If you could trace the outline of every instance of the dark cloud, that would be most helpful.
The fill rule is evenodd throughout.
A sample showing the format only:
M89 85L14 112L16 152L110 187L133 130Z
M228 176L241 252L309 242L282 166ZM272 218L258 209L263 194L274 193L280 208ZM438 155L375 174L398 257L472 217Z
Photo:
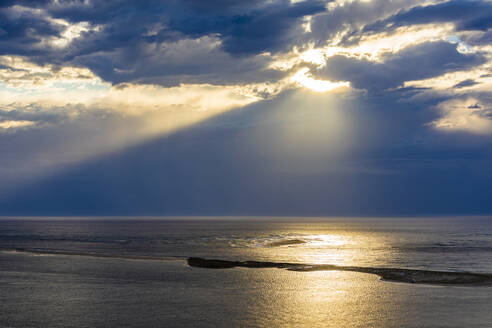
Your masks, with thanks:
M17 2L4 2L0 8L0 54L21 55L39 64L72 65L88 67L105 80L114 83L130 82L175 85L185 82L201 82L221 84L240 83L278 78L281 74L266 70L269 58L259 58L254 56L266 51L275 52L289 49L299 30L302 17L325 10L324 1L310 0L294 4L287 0L246 2L242 1L165 1L149 0L133 2L119 0L109 1L96 0L90 1L70 1L44 2L25 1ZM86 22L91 27L98 27L84 32L67 47L54 47L50 42L60 37L67 27L57 23L52 18L62 19L72 23Z
M269 80L284 75L266 70L268 57L254 57L266 51L275 52L289 50L298 34L303 32L300 23L304 16L314 14L325 10L325 1L311 0L293 4L286 0L241 2L237 1L146 1L132 2L116 1L70 1L53 3L45 8L50 15L73 23L86 22L99 29L85 32L68 47L33 59L41 63L50 62L88 67L105 80L114 83L130 82L141 83L156 83L164 85L175 85L186 82L203 82L219 84L244 83L262 79Z
M27 72L27 70L23 69L21 69L9 66L10 65L6 65L0 64L0 70L5 70L13 72Z
M339 81L339 80L350 81L355 88L371 90L378 90L399 87L406 81L416 80L439 76L445 73L453 71L465 70L481 64L485 62L485 58L480 55L474 54L464 54L457 51L457 45L442 41L438 42L430 42L407 47L397 53L385 56L383 63L373 62L363 59L352 58L339 55L329 58L325 67L318 71L317 75L323 78Z
M4 0L0 2L0 8L5 7L10 7L14 5L26 6L29 7L34 7L36 8L44 6L51 3L54 0Z
M270 3L263 1L255 1L246 3L235 1L189 1L171 1L167 2L153 1L132 2L122 1L93 1L89 4L78 3L70 5L54 6L48 11L55 16L74 22L88 21L92 24L100 24L104 26L101 32L90 35L92 47L102 51L128 47L128 43L133 41L144 42L159 42L184 38L197 38L209 35L216 35L223 40L225 51L234 54L256 54L266 51L274 51L283 50L295 36L295 32L299 27L299 19L325 10L325 1L311 0L293 4L286 0L281 0ZM75 54L84 53L93 51L83 49L88 46L75 45L81 48L77 50ZM148 35L157 23L163 24L155 30L152 36Z
M460 35L461 40L467 45L472 46L476 46L491 45L492 43L492 29L487 30L489 31L477 31L470 33L464 33Z
M90 68L96 74L106 80L115 83L131 82L136 83L153 83L168 86L178 85L182 83L199 83L230 84L275 81L285 76L286 72L275 71L267 68L271 58L264 56L252 56L236 58L216 47L217 39L204 37L197 40L189 39L170 43L166 43L156 46L145 44L136 45L135 47L106 53L91 54L80 56L73 60L75 64Z
M419 24L440 23L450 22L455 24L458 30L486 30L492 27L492 3L487 1L471 1L453 0L436 4L423 6L418 6L398 13L386 19L381 20L364 28L364 32L384 31L389 29L403 26Z
M453 86L453 88L458 88L456 89L467 87L473 86L481 83L475 81L471 79L467 79L460 82Z
M372 0L370 1L354 1L345 3L343 6L337 6L330 10L314 16L311 22L311 28L312 32L309 36L310 40L319 45L323 45L336 39L343 35L342 39L337 41L343 45L355 43L361 35L361 31L366 25L374 23L384 17L390 16L402 9L411 8L422 1L417 1L395 0L391 1L385 0Z
M268 51L275 52L288 49L299 34L303 34L300 19L307 15L311 15L325 11L325 4L320 1L304 1L290 6L282 5L273 5L269 7L245 17L239 17L224 35L224 49L230 53L235 54L239 54L260 53L264 51Z
M401 26L431 22L454 22L459 29L487 30L490 23L491 3L481 1L452 1L426 6L415 6L422 2L375 0L368 2L356 1L327 9L328 0L309 0L293 3L289 0L226 1L176 0L163 1L157 0L130 1L120 0L105 1L100 0L27 1L4 1L0 7L0 54L21 55L40 64L71 65L87 67L105 80L115 84L128 82L139 83L155 83L167 86L183 83L197 83L232 84L276 80L286 74L266 69L272 58L259 55L266 52L275 53L290 51L294 45L301 47L310 42L323 45L344 30L343 44L354 43L365 33L377 32ZM399 85L404 77L392 77L385 82L377 70L403 73L392 66L403 63L396 58L381 66L335 57L330 62L340 61L342 69L353 73L362 68L361 75L372 76L378 79L375 83L377 88ZM56 23L50 18L58 18L73 23L85 22L91 27L66 47L53 47L48 41L60 37L67 27ZM462 59L456 53L444 53L448 65L463 65ZM302 24L306 16L312 16L310 34L304 31ZM431 64L416 75L429 76L436 73ZM486 33L474 42L487 42L489 37ZM430 53L428 58L434 58L436 54ZM420 60L425 55L415 54ZM348 67L349 61L354 64L353 68Z
M9 8L0 8L0 55L7 55L11 54L27 56L31 56L46 55L49 50L43 42L47 38L60 36L60 33L65 29L60 25L49 21L41 13Z

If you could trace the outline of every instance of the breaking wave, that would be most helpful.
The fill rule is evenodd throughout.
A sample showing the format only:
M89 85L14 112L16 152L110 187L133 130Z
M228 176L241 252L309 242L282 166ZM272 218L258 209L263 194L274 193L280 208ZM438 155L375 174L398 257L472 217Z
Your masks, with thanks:
M76 256L81 257L104 258L114 259L135 260L159 261L182 260L186 258L182 256L172 256L160 257L150 256L128 255L115 254L101 253L83 252L75 251L57 250L41 249L34 249L16 248L14 249L1 249L0 252L10 254L25 254L37 256Z

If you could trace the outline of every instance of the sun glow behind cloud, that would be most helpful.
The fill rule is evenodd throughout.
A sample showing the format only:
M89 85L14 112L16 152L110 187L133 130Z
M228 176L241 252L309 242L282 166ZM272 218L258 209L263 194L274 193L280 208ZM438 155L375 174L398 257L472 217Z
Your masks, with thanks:
M11 121L4 121L0 122L0 129L8 129L24 127L33 125L36 123L29 121L23 120L19 121L15 121L9 120Z
M489 119L492 114L492 108L488 107L488 105L481 104L479 100L470 97L470 98L462 100L461 99L444 102L438 105L438 108L443 116L428 125L435 127L436 129L451 132L457 131L460 132L467 132L479 135L492 135L492 120Z
M309 44L303 49L294 47L291 52L276 56L275 61L270 64L271 69L288 70L300 65L309 64L319 67L323 67L328 59L334 56L339 55L361 59L365 59L376 62L382 62L386 54L394 54L408 46L431 41L447 40L454 28L452 24L427 24L421 26L401 27L390 33L386 32L371 34L362 37L353 46L341 46L342 35L337 37L325 46L317 47L313 44Z
M343 82L334 82L323 80L318 80L313 78L309 73L309 68L303 68L293 75L292 80L294 82L313 91L318 92L325 92L344 87L349 87L350 83L345 81Z

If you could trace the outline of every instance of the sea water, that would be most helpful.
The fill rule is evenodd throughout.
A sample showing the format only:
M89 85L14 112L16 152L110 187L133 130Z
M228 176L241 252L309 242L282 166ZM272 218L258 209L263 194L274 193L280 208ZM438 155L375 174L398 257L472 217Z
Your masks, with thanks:
M408 284L381 281L378 276L364 273L339 271L298 272L274 268L253 269L249 268L211 269L190 267L185 260L190 257L239 261L263 261L367 267L397 268L462 272L492 273L492 217L413 218L135 218L0 218L0 327L328 327L492 327L492 288L479 286Z

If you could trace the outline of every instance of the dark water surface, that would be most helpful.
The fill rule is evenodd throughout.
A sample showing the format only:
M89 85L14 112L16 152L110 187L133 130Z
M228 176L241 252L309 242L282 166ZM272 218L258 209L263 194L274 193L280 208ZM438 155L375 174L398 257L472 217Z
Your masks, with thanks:
M343 218L199 218L152 219L142 218L106 218L0 219L0 327L340 327L492 327L492 288L483 286L435 285L382 282L377 275L358 272L336 271L294 271L272 268L254 268L209 269L187 266L187 257L198 257L237 261L263 261L378 268L393 268L459 272L492 273L492 218L478 217L454 218L381 219Z

